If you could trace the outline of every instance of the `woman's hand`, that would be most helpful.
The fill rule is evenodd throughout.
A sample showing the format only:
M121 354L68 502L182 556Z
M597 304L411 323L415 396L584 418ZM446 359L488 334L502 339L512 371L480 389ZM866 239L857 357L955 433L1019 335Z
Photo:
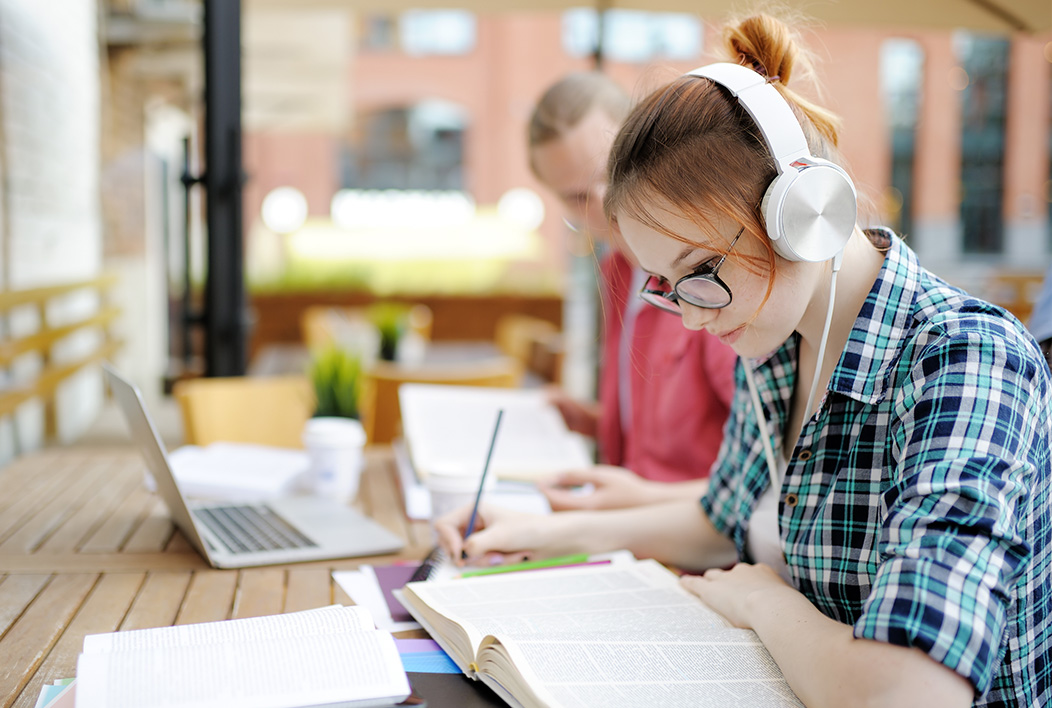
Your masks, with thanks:
M789 585L770 567L764 564L738 563L728 570L712 569L699 576L684 576L680 582L685 588L699 597L710 607L724 616L737 628L755 629L751 612L758 602L765 602L781 593L801 594Z
M645 479L624 468L604 465L599 465L589 469L566 472L553 477L538 481L538 489L544 494L553 510L592 510L626 508L682 499L696 500L704 494L708 485L707 480L693 480L685 482L658 482Z
M658 483L643 479L629 470L620 467L599 465L589 469L571 471L537 481L538 488L548 501L554 511L570 510L627 508L658 501L658 490L653 489Z
M572 431L592 438L596 437L598 427L599 407L597 403L591 402L587 403L575 399L566 394L564 390L557 386L548 386L545 391L548 401L558 409L568 428Z
M466 540L464 536L471 516L472 506L466 505L438 519L435 524L440 544L457 565L489 565L520 562L525 560L552 557L577 551L571 546L572 536L566 530L567 525L561 515L538 515L487 505L480 505L473 532Z

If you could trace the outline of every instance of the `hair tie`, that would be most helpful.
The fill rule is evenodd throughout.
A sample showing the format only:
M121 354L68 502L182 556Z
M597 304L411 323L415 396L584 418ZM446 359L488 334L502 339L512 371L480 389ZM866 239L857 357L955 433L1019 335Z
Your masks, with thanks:
M766 83L772 83L780 80L780 75L768 76L766 68L758 59L752 59L750 62L752 69L757 73L764 78Z

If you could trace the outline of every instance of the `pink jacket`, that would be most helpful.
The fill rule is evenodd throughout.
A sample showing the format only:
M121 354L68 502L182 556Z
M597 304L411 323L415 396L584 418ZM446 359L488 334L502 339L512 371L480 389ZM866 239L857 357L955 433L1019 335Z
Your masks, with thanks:
M639 295L630 291L633 267L626 257L614 251L600 263L603 300L603 329L599 384L600 416L598 426L598 439L601 462L625 467L645 478L662 481L682 481L706 476L717 456L734 389L735 352L709 333L686 330L678 317L644 304L637 314L631 341L631 425L624 431L621 424L618 366L618 351L627 301Z

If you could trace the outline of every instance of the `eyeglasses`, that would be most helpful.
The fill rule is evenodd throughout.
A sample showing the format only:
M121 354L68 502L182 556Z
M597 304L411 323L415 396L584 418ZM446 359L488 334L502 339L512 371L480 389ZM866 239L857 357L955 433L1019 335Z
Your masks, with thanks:
M682 311L680 300L700 308L711 309L722 309L732 302L732 294L729 288L718 276L719 270L744 231L744 225L732 241L727 251L714 265L704 264L700 266L693 272L680 279L673 287L656 276L650 276L640 293L640 297L649 304L670 313L681 315Z

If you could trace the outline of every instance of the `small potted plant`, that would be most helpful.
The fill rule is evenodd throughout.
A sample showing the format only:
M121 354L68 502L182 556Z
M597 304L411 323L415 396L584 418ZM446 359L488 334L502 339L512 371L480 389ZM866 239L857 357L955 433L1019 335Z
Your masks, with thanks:
M340 417L358 419L360 414L359 407L363 374L361 359L352 352L334 346L321 350L312 356L310 367L310 375L316 398L315 417Z
M379 356L382 361L395 361L399 344L409 325L409 306L400 303L386 302L381 302L371 305L368 309L368 318L377 329L380 336Z

